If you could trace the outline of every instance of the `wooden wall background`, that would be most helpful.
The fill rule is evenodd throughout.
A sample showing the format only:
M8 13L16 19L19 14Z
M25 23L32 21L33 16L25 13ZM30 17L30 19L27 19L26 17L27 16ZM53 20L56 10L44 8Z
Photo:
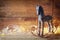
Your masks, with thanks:
M28 21L31 22L29 25L35 24L34 25L37 25L37 15L36 15L36 6L37 4L41 5L43 8L44 9L44 13L45 15L52 15L53 14L53 17L60 19L60 1L59 0L57 1L57 0L55 0L53 1L53 0L0 0L0 29L1 29L7 26L6 25L8 25L8 24L19 24L20 25L20 24L26 25L24 23L26 23L26 21ZM31 22L32 21L32 22Z

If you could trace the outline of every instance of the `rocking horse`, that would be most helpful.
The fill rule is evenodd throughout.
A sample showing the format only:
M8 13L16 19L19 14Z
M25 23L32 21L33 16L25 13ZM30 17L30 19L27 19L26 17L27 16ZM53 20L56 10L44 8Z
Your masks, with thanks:
M53 27L52 20L52 16L48 15L45 16L44 13L43 7L38 5L37 5L36 9L38 17L38 36L43 36L44 34L44 22L47 22L48 24L49 29L48 27L49 31L49 32L53 32Z

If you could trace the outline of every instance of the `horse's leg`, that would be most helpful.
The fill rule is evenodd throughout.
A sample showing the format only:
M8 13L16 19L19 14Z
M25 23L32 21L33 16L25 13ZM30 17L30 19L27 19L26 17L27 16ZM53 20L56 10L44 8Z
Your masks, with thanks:
M53 33L54 33L54 29L53 25L52 20L51 20L52 32Z
M41 32L41 36L43 36L44 32L44 20L42 23L42 28L41 26L42 31Z
M49 21L48 22L48 27L50 33L51 31L51 27Z
M38 36L40 36L40 32L41 26L41 22L39 20L38 25Z

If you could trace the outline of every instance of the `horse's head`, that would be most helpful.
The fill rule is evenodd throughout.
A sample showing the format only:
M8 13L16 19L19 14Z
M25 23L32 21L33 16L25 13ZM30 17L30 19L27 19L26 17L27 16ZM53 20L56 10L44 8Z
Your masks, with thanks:
M37 15L41 15L43 18L44 14L44 11L42 6L37 5L36 9L37 7Z

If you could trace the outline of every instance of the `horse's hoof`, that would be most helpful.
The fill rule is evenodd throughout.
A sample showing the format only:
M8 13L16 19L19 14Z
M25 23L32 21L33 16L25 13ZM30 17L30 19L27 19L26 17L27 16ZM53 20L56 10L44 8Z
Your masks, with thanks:
M44 38L42 37L45 37L41 35L40 37Z

